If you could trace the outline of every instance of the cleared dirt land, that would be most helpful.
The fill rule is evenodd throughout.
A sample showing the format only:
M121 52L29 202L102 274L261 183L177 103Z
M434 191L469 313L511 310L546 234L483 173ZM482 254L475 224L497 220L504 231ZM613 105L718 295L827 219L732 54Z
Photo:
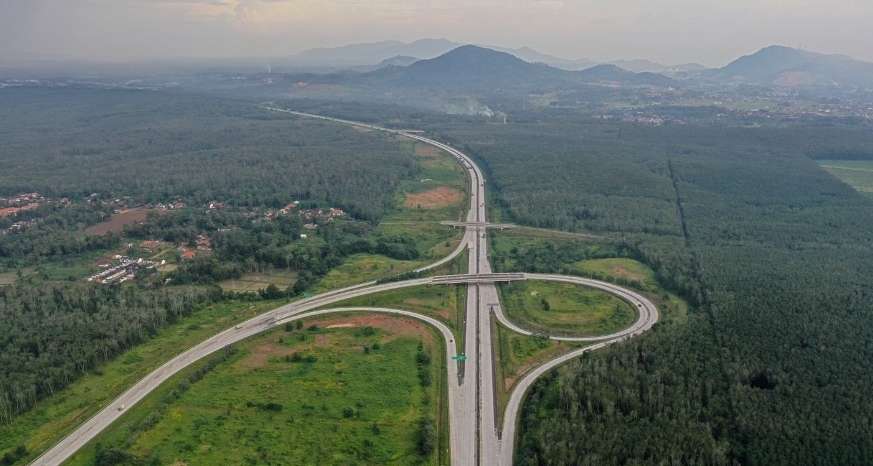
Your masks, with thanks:
M86 235L99 236L111 233L121 233L126 225L131 225L144 222L150 212L157 212L156 210L143 208L133 208L115 214L105 221L89 227L85 231Z
M410 208L437 209L447 207L455 204L461 201L465 195L459 190L445 186L441 186L434 189L422 192L406 194L404 206Z
M276 285L280 290L284 290L291 286L295 283L297 275L295 272L278 270L255 273L249 273L245 274L238 279L231 279L220 282L219 285L224 291L245 292L257 292L268 287L271 284Z
M429 158L430 157L437 157L442 153L434 147L426 144L417 143L415 146L415 155L421 157Z

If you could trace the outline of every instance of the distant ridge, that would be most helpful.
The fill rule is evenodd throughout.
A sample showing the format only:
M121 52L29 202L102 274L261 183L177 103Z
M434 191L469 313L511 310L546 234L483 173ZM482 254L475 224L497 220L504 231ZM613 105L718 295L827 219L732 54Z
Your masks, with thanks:
M392 57L407 56L419 59L439 56L456 47L460 44L444 39L423 39L408 43L397 41L386 41L358 44L352 44L338 47L309 49L290 57L291 63L296 65L315 66L372 66Z
M858 87L873 88L873 63L859 61L843 55L828 55L782 46L769 46L753 54L740 57L726 66L713 72L714 76L724 79L790 87L815 86Z
M609 64L602 64L578 72L579 76L584 80L590 82L613 82L629 84L660 86L670 86L675 82L671 79L662 75L648 72L636 73L623 69L615 65Z

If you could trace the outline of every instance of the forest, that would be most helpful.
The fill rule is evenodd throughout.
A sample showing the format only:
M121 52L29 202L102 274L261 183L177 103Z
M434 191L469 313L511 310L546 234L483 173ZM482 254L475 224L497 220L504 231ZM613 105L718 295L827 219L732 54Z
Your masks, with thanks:
M135 288L97 287L84 284L48 284L43 282L0 288L0 318L4 324L0 329L0 367L4 368L0 376L0 422L9 422L15 415L31 407L36 401L61 389L72 381L128 348L147 339L163 326L172 323L191 312L195 306L220 298L220 292L203 288L173 287L157 290L140 290Z
M695 308L686 326L660 325L653 334L576 361L537 384L524 407L517 457L519 464L869 464L873 459L873 402L867 395L873 375L873 230L873 203L819 168L812 159L827 155L873 158L873 138L865 128L837 127L770 128L646 127L542 115L514 125L435 126L485 164L508 220L531 225L604 234L618 240L655 269L661 282L685 297ZM562 261L574 261L574 254L543 250L541 262L560 270Z

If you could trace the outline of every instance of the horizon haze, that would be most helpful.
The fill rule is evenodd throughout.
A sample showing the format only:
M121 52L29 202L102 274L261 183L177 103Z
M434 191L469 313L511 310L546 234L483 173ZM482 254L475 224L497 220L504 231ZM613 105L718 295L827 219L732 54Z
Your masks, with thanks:
M636 0L605 3L598 0L564 1L559 0L469 1L380 0L373 2L330 0L77 0L61 3L48 0L6 0L0 10L0 63L11 64L44 61L80 61L98 63L149 61L167 59L226 59L287 57L311 48L393 40L408 42L427 37L444 38L461 43L488 44L511 48L530 47L537 51L567 59L613 60L648 59L667 64L697 63L719 68L737 57L777 43L819 52L843 54L873 62L873 33L868 24L873 15L873 3L851 0L824 3L811 0L742 0L711 5L685 0L664 0L656 6Z

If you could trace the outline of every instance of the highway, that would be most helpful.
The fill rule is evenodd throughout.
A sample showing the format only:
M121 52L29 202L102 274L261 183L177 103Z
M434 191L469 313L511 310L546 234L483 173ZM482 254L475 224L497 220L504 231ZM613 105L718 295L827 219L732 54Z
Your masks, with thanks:
M470 208L463 223L465 230L462 240L450 255L415 271L423 272L448 262L468 249L468 274L437 277L426 277L386 283L368 282L302 299L262 314L213 336L173 358L139 381L34 461L33 465L60 465L138 402L172 376L197 361L225 347L290 321L337 312L383 312L420 319L440 330L446 342L447 355L451 464L456 465L511 465L518 411L526 392L534 381L545 372L579 355L637 335L650 329L658 319L658 309L642 295L614 284L577 277L548 274L493 274L487 253L485 179L479 167L465 154L447 145L417 134L361 123L270 107L264 109L397 134L441 149L452 155L467 170L470 182ZM504 414L502 427L498 425L492 333L492 313L499 323L517 332L529 335L534 333L515 325L504 315L495 283L515 280L541 280L571 283L597 288L618 296L637 308L639 318L631 327L610 335L588 337L548 336L556 340L598 342L593 345L556 358L527 373L514 388ZM345 300L391 290L417 286L466 284L468 288L465 318L465 361L459 364L452 359L457 350L454 337L445 325L434 319L403 310L380 308L352 308L320 309Z

